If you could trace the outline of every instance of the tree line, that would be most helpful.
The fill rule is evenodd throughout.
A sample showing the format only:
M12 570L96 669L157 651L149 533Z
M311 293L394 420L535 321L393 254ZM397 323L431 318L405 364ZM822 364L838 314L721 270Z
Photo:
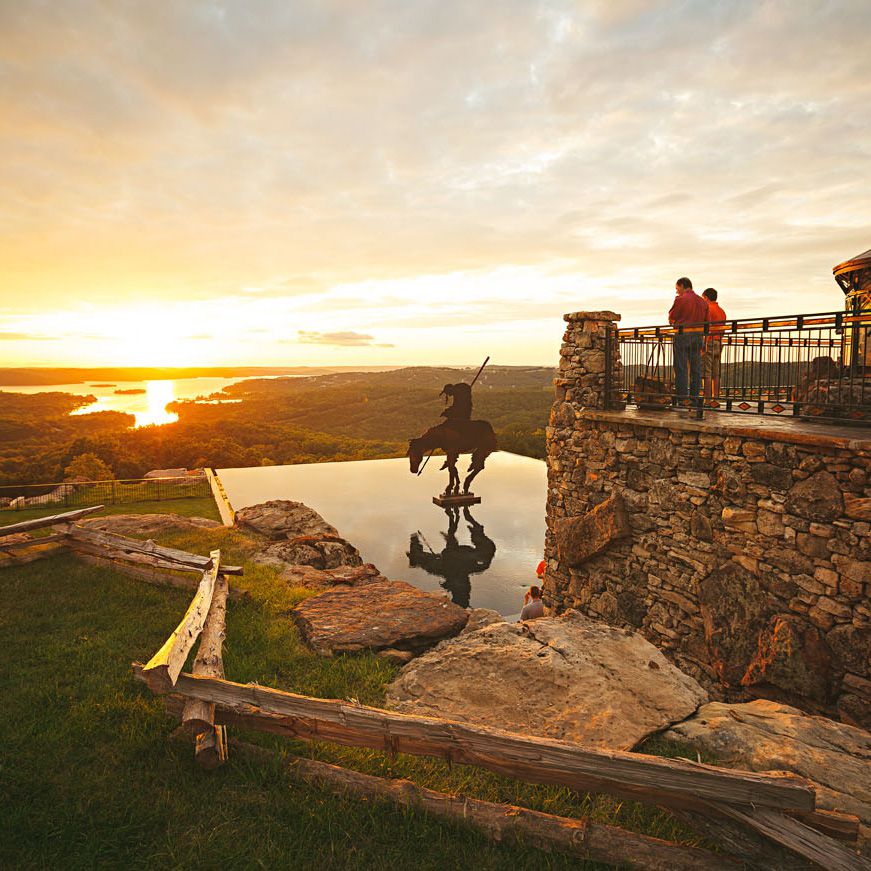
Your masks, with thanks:
M70 416L70 412L91 402L94 398L58 393L20 394L0 392L0 485L54 482L87 469L107 470L114 478L136 478L155 468L237 467L385 458L404 455L408 439L441 420L439 395L442 384L473 378L474 371L415 367L387 372L346 373L302 378L257 379L240 382L213 398L241 400L227 403L176 402L169 407L180 416L176 423L134 428L134 416L116 411ZM483 374L474 391L474 417L491 420L503 449L538 458L545 457L545 430L551 403L553 370L545 367L495 367Z

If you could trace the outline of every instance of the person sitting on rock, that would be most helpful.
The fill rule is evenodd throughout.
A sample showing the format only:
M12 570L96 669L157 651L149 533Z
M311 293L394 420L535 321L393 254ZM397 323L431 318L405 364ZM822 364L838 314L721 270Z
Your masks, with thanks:
M445 384L440 394L453 399L453 403L442 411L440 416L445 417L448 422L455 420L467 420L471 418L472 407L471 386L463 382L453 384Z
M524 596L524 606L519 617L521 622L538 618L544 616L544 608L542 600L542 590L537 586L531 586Z

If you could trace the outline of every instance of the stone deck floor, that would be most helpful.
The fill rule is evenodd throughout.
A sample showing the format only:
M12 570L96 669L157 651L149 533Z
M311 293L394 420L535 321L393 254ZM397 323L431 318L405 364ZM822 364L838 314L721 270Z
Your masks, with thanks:
M697 420L694 416L677 411L643 411L630 407L622 411L608 411L592 409L582 409L581 419L610 422L616 424L662 427L677 431L704 432L753 438L807 445L816 445L871 452L871 427L859 425L842 425L810 421L794 417L785 418L705 410L704 420Z

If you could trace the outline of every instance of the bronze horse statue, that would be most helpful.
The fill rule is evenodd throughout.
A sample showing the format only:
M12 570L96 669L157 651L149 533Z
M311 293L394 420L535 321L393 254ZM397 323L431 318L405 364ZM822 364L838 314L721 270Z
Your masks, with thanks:
M454 420L429 428L421 437L410 439L407 454L410 461L410 472L417 474L422 460L427 452L437 449L443 450L446 456L445 466L449 471L449 482L443 496L460 495L460 478L456 466L458 456L462 453L471 453L471 462L468 470L468 474L463 483L462 493L467 495L472 481L484 467L486 458L498 448L496 436L489 422L482 420Z

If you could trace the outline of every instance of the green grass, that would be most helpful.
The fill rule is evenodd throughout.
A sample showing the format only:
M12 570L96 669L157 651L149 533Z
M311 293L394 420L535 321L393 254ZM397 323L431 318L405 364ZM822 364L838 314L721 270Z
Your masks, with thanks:
M221 520L213 497L184 497L181 498L107 504L99 514L156 513L174 513L186 516L196 516L217 520ZM61 505L57 505L17 510L0 510L0 527L17 523L32 519L68 512L84 506L65 507ZM102 504L97 500L91 504Z
M187 593L151 586L60 556L0 572L0 695L5 701L0 731L0 867L247 867L254 866L368 869L519 869L601 867L524 847L496 845L469 828L381 802L345 798L294 781L281 762L250 761L235 753L222 769L208 774L196 767L190 742L167 740L173 726L156 698L130 678L129 661L147 659L157 650L188 606ZM233 681L252 681L312 695L379 704L397 668L370 654L322 658L302 645L287 612L309 592L283 585L273 568L248 564L239 584L252 592L251 602L230 602L225 649L225 672ZM424 786L571 816L591 813L595 819L666 838L697 844L695 837L664 812L632 803L515 781L479 769L420 758L235 732L235 736L263 746L333 762L381 776L407 777ZM217 546L228 561L245 561L251 542L235 530L222 528L173 534L160 542L204 553ZM681 749L661 742L652 751L675 755Z

